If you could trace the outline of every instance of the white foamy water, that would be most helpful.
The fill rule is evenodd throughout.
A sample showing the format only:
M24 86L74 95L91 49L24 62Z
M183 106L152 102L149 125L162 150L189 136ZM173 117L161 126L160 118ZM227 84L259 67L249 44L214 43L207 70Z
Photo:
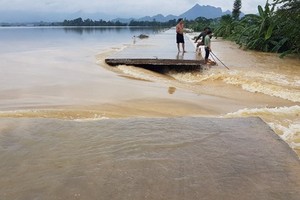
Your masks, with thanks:
M234 85L240 87L244 90L255 93L257 92L272 96L277 97L295 102L300 102L300 60L296 58L292 59L288 58L280 59L278 55L274 54L237 50L238 46L233 44L229 44L225 47L218 39L212 38L212 46L215 56L209 56L213 60L217 60L218 66L212 68L218 68L216 69L211 69L200 74L192 74L180 75L174 74L173 76L179 80L190 82L197 82L213 80L220 80L227 84ZM222 60L231 70L222 70L225 69L223 65L218 59ZM188 34L189 39L193 42L192 38L198 33Z
M247 71L239 71L235 70L237 71L231 72L229 76L223 79L225 83L230 84L237 85L241 87L245 90L252 92L258 92L272 96L278 97L289 100L295 102L300 102L300 85L295 81L300 77L296 76L290 77L280 74L277 74L273 72L269 72Z
M297 75L293 76L288 76L281 74L277 74L273 72L265 72L253 71L241 69L224 70L219 68L215 69L205 70L202 72L190 73L170 73L170 75L179 81L190 83L200 83L204 81L221 81L224 83L237 86L247 91L255 93L258 92L268 95L288 100L295 102L300 102L300 86L298 81L298 77L300 79Z

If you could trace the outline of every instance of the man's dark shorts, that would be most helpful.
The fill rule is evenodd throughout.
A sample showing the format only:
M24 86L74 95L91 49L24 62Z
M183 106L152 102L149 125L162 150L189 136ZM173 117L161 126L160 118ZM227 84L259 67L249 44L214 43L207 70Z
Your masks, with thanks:
M182 34L177 33L176 36L176 43L184 43L184 35Z

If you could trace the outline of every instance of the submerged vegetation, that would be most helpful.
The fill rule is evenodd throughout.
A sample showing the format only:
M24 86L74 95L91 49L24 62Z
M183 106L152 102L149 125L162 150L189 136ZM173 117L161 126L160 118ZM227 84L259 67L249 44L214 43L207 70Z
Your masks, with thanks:
M239 10L241 1L236 0L233 7L232 15L225 15L218 19L204 20L199 18L193 22L189 22L189 27L199 31L199 27L210 26L213 30L215 36L234 41L242 47L248 49L256 50L260 51L280 53L281 57L286 56L288 54L297 54L300 58L300 36L299 32L300 28L300 0L274 0L270 2L267 0L264 7L258 5L258 14L249 14L239 18Z

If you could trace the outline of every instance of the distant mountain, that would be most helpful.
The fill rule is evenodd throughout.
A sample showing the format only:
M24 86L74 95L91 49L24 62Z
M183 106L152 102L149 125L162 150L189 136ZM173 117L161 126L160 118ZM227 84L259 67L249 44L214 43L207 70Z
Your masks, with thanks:
M82 19L86 19L90 18L88 19L98 20L103 19L101 20L106 20L110 18L111 17L107 15L99 12L93 13L87 13L81 10L78 11L73 13L71 13L67 15L69 17L66 19L73 19L81 17Z
M114 22L118 21L122 23L128 23L133 20L138 21L149 21L166 22L170 20L177 19L178 19L178 16L172 15L163 16L162 14L157 14L159 15L151 16L153 17L147 16L140 18L137 19L133 18L117 18L112 20L110 20Z
M193 20L199 17L204 17L208 19L212 18L216 18L220 17L224 15L231 14L231 11L227 10L228 11L223 12L221 8L207 5L208 6L202 6L198 4L197 4L182 14L178 16L172 15L162 16L164 15L160 14L150 17L151 16L147 16L140 18L136 19L132 18L128 19L122 18L113 19L112 21L119 21L123 23L128 23L132 20L139 21L151 21L166 22L170 20L181 18L183 18L189 20ZM243 14L242 12L241 17Z
M232 13L233 12L228 10L224 12L223 11L223 15L231 15ZM244 16L245 14L241 12L240 17Z
M224 13L220 7L215 7L207 5L208 6L201 6L198 4L197 4L190 9L184 13L179 16L180 18L184 18L188 20L193 20L197 18L198 17L204 17L208 19L212 18L212 19L220 17L225 14L226 13L230 12L231 15L231 12L229 11L227 11Z
M176 20L179 18L184 18L189 20L193 20L198 17L213 18L217 18L227 14L231 14L231 11L227 10L228 11L223 12L221 8L207 5L208 6L203 6L196 4L195 6L178 16L173 15L169 15L165 16L161 14L158 14L154 16L147 16L140 18L114 18L110 15L98 12L94 13L87 13L81 10L71 13L49 12L44 12L38 11L34 12L13 10L3 11L0 12L0 23L5 23L5 22L9 23L24 22L41 22L39 21L48 22L61 22L67 20L75 19L80 17L84 20L88 18L94 20L98 20L103 19L101 20L109 21L109 20L114 22L119 21L123 23L128 23L133 20L138 21L149 21L166 22L170 20ZM245 16L242 12L240 16Z
M109 21L116 22L118 21L122 23L128 23L126 24L131 23L129 22L136 19L133 18L116 18L112 20Z
M160 22L166 22L170 20L177 19L178 17L179 16L171 15L166 16L166 17L161 14L157 14L159 15L156 15L152 17L147 16L142 18L139 18L138 21L155 21L153 20Z

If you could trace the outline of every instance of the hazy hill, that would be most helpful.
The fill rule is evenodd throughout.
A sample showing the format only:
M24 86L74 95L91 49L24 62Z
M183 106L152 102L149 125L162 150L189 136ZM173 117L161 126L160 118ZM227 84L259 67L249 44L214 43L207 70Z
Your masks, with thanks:
M0 23L3 22L13 23L20 22L28 23L29 22L38 22L42 21L47 22L55 22L64 21L65 19L70 20L75 19L80 17L83 19L101 20L100 19L107 21L119 21L123 23L128 23L132 20L141 21L152 21L154 20L160 22L166 22L170 20L181 18L185 18L189 20L197 19L195 18L199 17L212 18L216 18L226 14L231 14L231 11L226 11L224 12L219 8L207 5L208 6L203 6L196 4L195 6L178 16L173 15L169 15L165 16L161 14L158 14L154 16L147 16L140 18L136 19L132 18L119 18L113 19L108 15L99 12L95 13L87 13L81 10L71 13L47 12L43 12L39 11L33 12L19 11L13 10L0 12Z
M228 11L223 12L221 8L207 5L208 6L202 6L198 4L195 5L195 6L178 16L172 15L164 16L161 14L156 15L151 17L150 16L146 16L141 18L135 19L132 18L128 19L122 18L118 18L111 21L119 21L123 23L128 23L132 20L141 21L151 21L166 22L170 20L181 18L192 20L196 19L198 17L213 18L217 18L227 14L231 14L231 11L227 10Z
M201 6L198 4L197 4L190 9L179 16L180 18L184 18L189 20L193 20L197 18L198 17L204 17L208 19L211 18L217 18L222 16L223 15L227 14L228 12L231 13L230 11L223 12L221 8L217 7L209 6L210 5L205 6Z
M170 20L177 19L178 17L179 16L171 15L166 16L166 17L161 14L157 14L159 15L156 15L152 17L147 16L147 17L140 18L137 20L142 21L152 21L154 20L160 22L166 22Z

